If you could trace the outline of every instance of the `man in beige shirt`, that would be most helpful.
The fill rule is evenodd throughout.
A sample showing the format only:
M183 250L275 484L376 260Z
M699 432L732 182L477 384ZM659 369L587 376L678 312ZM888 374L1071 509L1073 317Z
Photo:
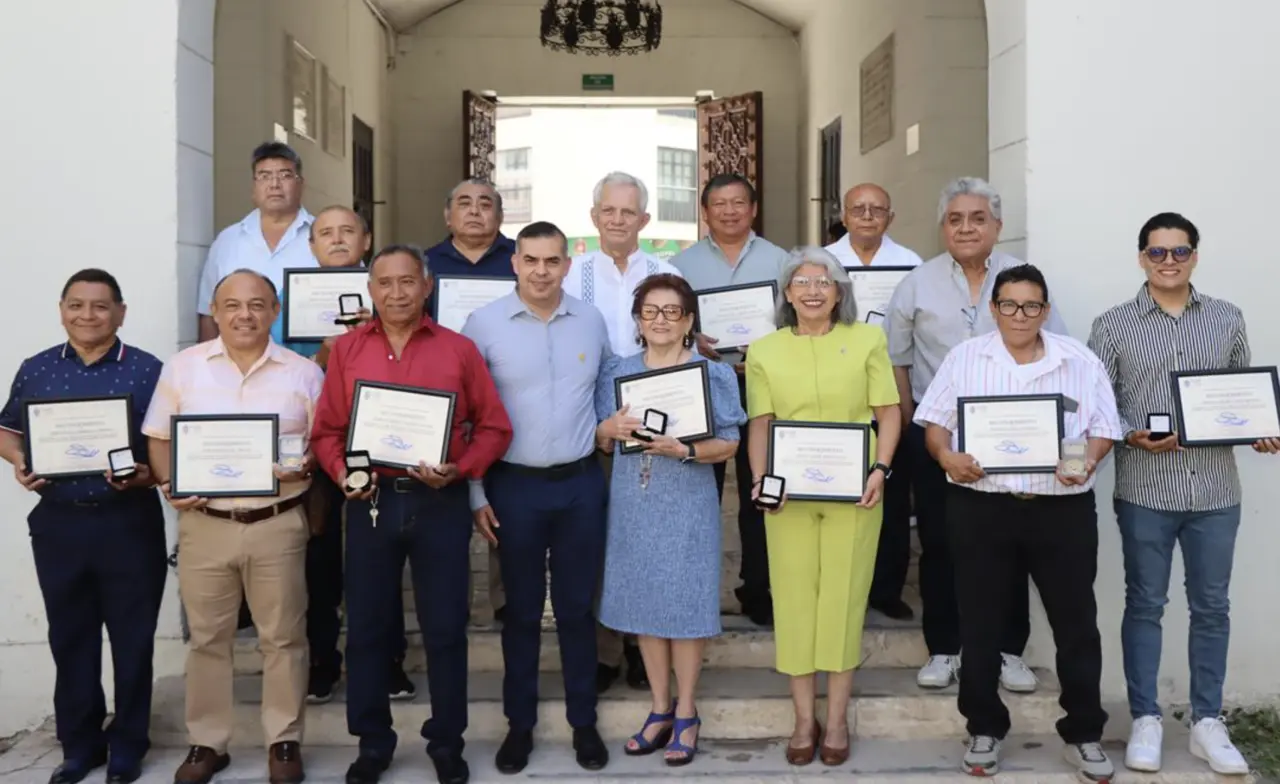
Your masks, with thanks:
M177 415L277 414L280 438L307 437L324 378L317 364L270 341L270 328L281 307L274 287L267 278L250 270L236 270L225 277L214 287L211 311L220 336L185 350L166 361L141 431L149 438L150 461L164 492L179 513L179 586L188 618L190 638L186 670L186 714L190 752L175 774L175 784L203 784L229 764L228 746L233 728L233 646L238 610L243 597L250 605L264 658L262 721L268 748L269 781L273 784L301 783L304 776L300 753L308 675L305 556L309 532L303 504L314 462L308 450L300 466L288 472L276 466L279 488L277 497L173 497L170 470L171 417Z

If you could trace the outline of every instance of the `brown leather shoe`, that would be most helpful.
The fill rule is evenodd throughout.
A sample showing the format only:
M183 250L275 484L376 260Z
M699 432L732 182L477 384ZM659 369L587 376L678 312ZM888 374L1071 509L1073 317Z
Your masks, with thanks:
M184 761L175 772L174 784L208 784L215 774L225 769L230 763L230 755L225 753L220 755L210 747L192 745Z
M275 743L270 747L268 764L270 784L301 784L305 777L301 754L300 743L293 741Z
M794 766L805 766L813 762L822 733L821 724L815 721L810 741L807 745L801 747L787 746L785 756L788 763Z
M851 740L847 729L845 734L846 742L843 748L834 748L827 745L825 737L819 751L819 758L823 765L828 766L838 766L844 764L848 759L850 755ZM830 736L829 730L826 737Z

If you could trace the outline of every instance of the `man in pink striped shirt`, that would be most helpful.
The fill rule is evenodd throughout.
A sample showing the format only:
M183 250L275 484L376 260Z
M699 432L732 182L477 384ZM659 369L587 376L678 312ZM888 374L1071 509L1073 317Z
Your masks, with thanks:
M1030 264L1003 269L995 279L990 309L999 331L967 340L949 352L915 413L915 421L925 427L928 450L948 474L947 533L953 556L961 639L965 659L958 704L971 738L963 768L972 775L991 775L998 771L1000 745L1010 728L1010 716L998 693L1001 661L999 645L1012 571L1024 563L1039 591L1053 632L1065 715L1056 726L1066 745L1063 756L1088 779L1097 781L1111 777L1114 771L1099 742L1107 717L1099 699L1102 658L1093 586L1097 565L1098 531L1093 487L1096 468L1123 434L1109 377L1100 360L1080 341L1042 329L1050 310L1047 285L1041 272ZM968 402L966 398L1015 397L1009 410L1011 433L1030 422L1039 427L1037 411L1057 412L1047 438L992 439L994 416L986 431L961 427L967 413L971 421L993 407L990 401ZM1073 465L1059 456L1059 438L1081 442L1085 454Z

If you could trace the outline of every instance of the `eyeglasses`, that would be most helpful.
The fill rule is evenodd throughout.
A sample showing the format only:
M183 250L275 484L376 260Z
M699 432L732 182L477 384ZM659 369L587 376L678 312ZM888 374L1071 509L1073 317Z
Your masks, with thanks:
M1039 302L1032 302L1018 303L1011 300L1002 300L996 303L997 309L1000 314L1007 317L1013 317L1021 310L1024 315L1028 318L1037 318L1043 311L1046 304Z
M640 310L640 318L645 321L655 321L661 313L668 321L676 321L681 319L686 313L685 309L681 306L677 305L669 305L660 307L655 305L643 305Z
M254 174L254 180L259 183L266 183L274 180L283 183L290 183L300 178L295 172L287 170L281 171L259 171Z
M846 211L855 216L862 216L868 213L874 218L878 220L882 220L890 214L890 209L878 205L862 204L853 204Z
M1143 252L1152 263L1162 263L1170 254L1176 263L1184 263L1188 261L1194 253L1195 249L1189 246L1184 245L1171 248L1156 246L1148 247Z
M807 276L794 276L790 282L790 287L796 289L806 289L811 287L815 287L820 290L827 290L834 282L830 277L819 277L811 278Z

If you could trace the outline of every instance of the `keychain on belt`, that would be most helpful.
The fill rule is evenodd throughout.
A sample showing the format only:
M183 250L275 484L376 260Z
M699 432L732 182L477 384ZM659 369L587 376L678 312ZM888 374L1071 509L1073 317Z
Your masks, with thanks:
M370 517L373 527L377 528L377 520L379 515L379 511L377 507L380 493L380 488L375 485L370 501Z

